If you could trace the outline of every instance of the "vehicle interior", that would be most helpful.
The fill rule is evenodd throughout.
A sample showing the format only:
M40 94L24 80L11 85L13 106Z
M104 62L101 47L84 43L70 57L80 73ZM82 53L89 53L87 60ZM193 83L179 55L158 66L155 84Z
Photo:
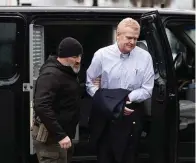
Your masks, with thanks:
M68 36L76 38L82 45L84 49L84 54L82 57L82 61L81 70L79 75L79 79L81 84L82 96L80 118L78 134L80 142L75 150L75 156L85 156L88 152L88 155L93 155L95 151L89 150L86 144L89 138L88 121L91 108L91 97L86 93L85 89L86 71L90 64L93 56L94 52L100 48L111 44L115 42L115 29L114 27L116 24L111 25L111 23L96 23L88 22L80 24L80 23L73 25L73 22L65 22L67 23L49 21L43 22L39 22L44 28L45 60L50 55L56 55L58 45L63 38ZM195 118L194 116L195 102L193 97L194 87L191 85L194 84L195 65L194 48L195 44L186 33L184 29L191 29L183 24L178 25L178 30L176 30L176 24L169 24L166 29L166 31L172 51L172 53L174 60L174 64L177 77L179 95L180 115L180 132L181 136L180 140L193 141L194 139L193 131L195 123L194 122ZM151 110L151 98L145 102L146 110L146 120L144 126L144 130L141 135L142 141L145 141L148 136L150 120ZM136 45L148 51L146 41L142 35L141 35ZM141 147L141 152L145 152L146 150L144 145L142 149Z
M173 61L176 74L178 88L180 115L180 124L179 128L180 130L179 137L180 145L180 149L186 148L187 144L193 144L185 151L179 150L181 156L194 156L195 138L195 82L195 22L181 22L168 22L166 27L166 31L172 52L173 57Z

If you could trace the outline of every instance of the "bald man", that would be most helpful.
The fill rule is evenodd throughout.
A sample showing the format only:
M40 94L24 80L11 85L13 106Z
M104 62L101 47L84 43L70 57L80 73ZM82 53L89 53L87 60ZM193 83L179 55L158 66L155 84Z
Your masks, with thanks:
M154 84L154 75L153 64L151 56L148 52L135 45L139 37L140 33L140 26L137 21L131 18L125 18L118 24L117 28L116 39L116 43L112 45L102 48L95 52L94 56L90 65L87 71L87 79L86 84L87 88L87 92L93 97L95 93L100 87L110 89L121 88L125 89L130 90L131 93L127 97L129 105L131 103L142 104L143 101L151 97ZM135 155L137 151L138 142L141 134L142 120L144 111L142 107L131 108L125 107L124 112L123 118L114 122L113 121L108 123L107 127L99 140L97 148L98 163L135 163ZM100 85L94 82L98 76L101 76ZM123 129L128 127L128 131L124 132ZM114 142L119 145L114 147ZM119 151L116 153L113 151Z

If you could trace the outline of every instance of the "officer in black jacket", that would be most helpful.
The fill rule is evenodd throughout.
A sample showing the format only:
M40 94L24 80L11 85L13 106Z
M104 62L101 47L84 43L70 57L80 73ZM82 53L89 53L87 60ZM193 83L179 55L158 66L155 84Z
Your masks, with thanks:
M48 134L46 142L41 142L34 139L34 144L38 159L40 163L52 162L55 163L63 163L67 161L70 162L72 153L70 149L72 146L71 139L74 138L77 124L79 119L79 103L80 97L79 84L77 75L80 69L81 56L83 53L83 49L80 43L74 38L69 37L62 40L58 48L58 57L49 57L45 63L40 70L40 75L36 83L34 101L34 108L35 114L41 121L41 122L45 127L48 132Z

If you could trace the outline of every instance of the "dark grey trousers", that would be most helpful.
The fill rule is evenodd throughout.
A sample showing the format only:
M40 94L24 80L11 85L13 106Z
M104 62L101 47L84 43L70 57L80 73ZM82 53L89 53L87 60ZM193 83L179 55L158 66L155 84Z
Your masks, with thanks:
M38 141L34 140L33 141L34 147L36 151L37 157L39 161L39 163L71 163L71 159L73 152L73 148L71 148L68 150L62 149L58 143L42 143Z

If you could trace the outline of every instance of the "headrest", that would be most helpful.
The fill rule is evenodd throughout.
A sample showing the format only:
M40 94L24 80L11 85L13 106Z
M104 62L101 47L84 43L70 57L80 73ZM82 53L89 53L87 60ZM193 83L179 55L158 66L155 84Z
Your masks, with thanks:
M148 51L148 49L147 45L145 41L137 41L136 46L137 46L147 51Z

